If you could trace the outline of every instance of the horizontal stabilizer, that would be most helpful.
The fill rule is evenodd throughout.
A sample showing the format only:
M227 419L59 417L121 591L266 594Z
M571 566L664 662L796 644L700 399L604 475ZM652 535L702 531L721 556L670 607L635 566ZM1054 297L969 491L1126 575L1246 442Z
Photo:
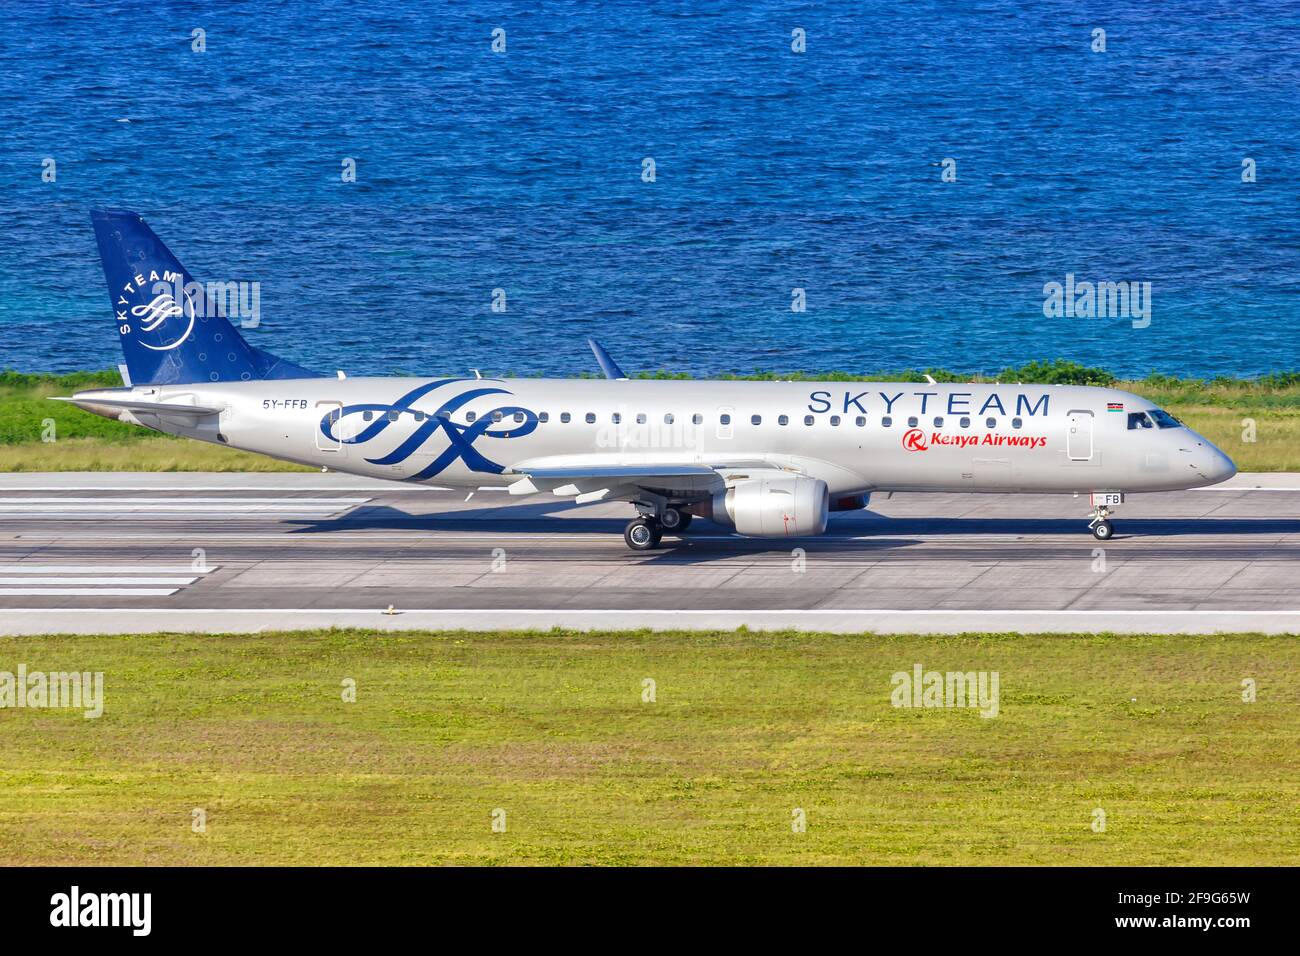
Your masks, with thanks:
M217 407L177 404L168 404L154 402L72 396L74 397L50 397L54 400L69 402L92 411L85 406L96 406L135 413L160 414L198 418L220 414L223 409Z

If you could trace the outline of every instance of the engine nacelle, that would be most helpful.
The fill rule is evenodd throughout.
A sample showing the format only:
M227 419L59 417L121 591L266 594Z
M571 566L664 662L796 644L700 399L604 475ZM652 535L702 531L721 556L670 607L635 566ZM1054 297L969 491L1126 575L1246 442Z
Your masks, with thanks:
M830 511L834 512L862 510L867 507L870 497L870 492L855 495L843 496L832 499L830 503Z
M828 485L820 479L792 476L788 477L743 479L713 497L712 502L705 503L707 512L702 515L720 524L730 526L743 535L757 537L774 537L818 535L826 531L829 506Z

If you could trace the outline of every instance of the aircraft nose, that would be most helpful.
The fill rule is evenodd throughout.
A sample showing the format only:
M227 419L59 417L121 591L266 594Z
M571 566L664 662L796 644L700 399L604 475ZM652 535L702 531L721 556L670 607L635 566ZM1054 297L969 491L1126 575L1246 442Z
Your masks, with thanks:
M1236 474L1237 470L1234 462L1224 453L1216 447L1206 442L1205 455L1198 470L1207 480L1207 484L1214 484L1227 480Z

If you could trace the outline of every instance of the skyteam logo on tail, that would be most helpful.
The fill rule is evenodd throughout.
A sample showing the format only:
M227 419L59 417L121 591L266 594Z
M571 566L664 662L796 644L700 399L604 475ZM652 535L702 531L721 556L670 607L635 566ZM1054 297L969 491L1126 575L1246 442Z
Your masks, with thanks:
M405 480L420 481L439 474L454 462L461 460L470 471L500 474L505 468L481 454L473 445L481 438L504 439L523 437L535 431L539 422L535 413L518 405L502 405L487 411L471 422L457 423L451 417L467 403L487 395L509 395L508 390L497 387L474 387L449 397L435 410L416 409L415 405L432 392L445 386L481 380L457 378L432 381L401 396L392 404L366 403L346 405L321 417L320 430L329 441L352 445L365 445L378 438L391 428L402 433L390 452L364 460L377 465L393 465L407 461L439 434L447 445L426 465ZM372 421L364 421L355 435L341 436L335 429L345 417L367 412L379 415Z
M178 347L188 339L194 328L196 311L192 297L187 290L181 294L186 306L179 305L173 290L181 288L179 273L151 272L150 276L136 275L123 289L116 303L120 334L126 336L138 331L139 345L154 351L169 351ZM153 296L147 302L131 306L130 302L145 289L146 284L152 284L147 295ZM143 340L146 335L150 336L161 328L165 330L159 335L160 344L151 344Z
M162 291L157 294L153 300L146 304L136 306L131 309L132 316L140 320L140 330L145 333L152 332L169 319L174 318L187 318L188 322L180 336L168 344L157 346L141 342L144 347L157 351L166 351L176 348L187 340L193 329L195 318L195 310L192 298L187 293L184 297L186 305L183 309L169 291ZM165 283L157 283L154 290L166 289Z

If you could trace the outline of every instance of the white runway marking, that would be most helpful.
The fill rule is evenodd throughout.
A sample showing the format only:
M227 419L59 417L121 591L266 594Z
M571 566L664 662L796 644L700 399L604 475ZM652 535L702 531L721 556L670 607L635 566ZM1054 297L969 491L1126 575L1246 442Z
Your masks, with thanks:
M353 506L348 505L299 505L291 499L286 499L277 504L246 504L235 501L227 504L140 504L129 502L43 506L18 510L11 506L0 509L0 517L39 517L57 513L66 514L89 515L106 512L133 513L209 513L222 514L248 512L261 513L275 513L284 511L333 513Z
M162 585L187 586L197 579L193 577L178 578L160 577L126 577L54 576L42 577L0 576L0 585Z
M419 528L405 534L378 534L329 531L327 535L329 541L340 540L386 541L455 540L481 541L504 538L524 540L552 541L558 544L575 541L605 542L616 543L631 557L638 554L626 549L620 534L614 531L607 533L567 533L562 531L534 534L497 531L487 531L469 534L448 534L425 528ZM78 540L116 540L127 539L150 540L175 540L179 534L149 533L89 534L48 531L28 531L14 535L21 539L73 537ZM290 532L270 533L210 532L204 531L202 541L219 540L276 540L289 544L296 541L311 542L314 536L304 536ZM700 536L692 535L689 540L710 541L735 540L735 536ZM838 538L832 539L838 541L872 539L863 537L854 539ZM810 541L819 539L788 539ZM979 535L981 539L989 536Z
M1233 633L1247 630L1273 634L1300 633L1300 609L1273 611L1252 610L1126 611L1082 610L988 610L800 609L757 611L736 609L651 611L647 610L477 609L400 609L392 616L376 608L364 609L170 609L42 608L7 610L0 620L0 635L70 633L89 634L147 633L154 629L209 634L246 633L325 627L356 627L383 630L548 630L556 627L577 630L733 630L743 625L752 630L788 630L857 634L868 640L874 634L955 634L973 632L1165 634Z
M1287 486L1271 486L1249 487L1217 485L1190 489L1191 491L1206 492L1258 492L1262 491L1269 492L1300 492L1300 486L1291 487Z
M210 573L220 566L199 568L171 566L121 565L107 564L83 565L47 565L30 563L32 564L0 564L0 574L52 574L56 573L89 574L127 574L134 573L157 574L191 574L200 575Z
M77 520L98 519L105 520L148 519L152 521L182 521L201 522L264 518L283 520L297 519L318 520L337 517L340 512L333 510L305 510L301 509L285 510L267 508L255 510L233 511L229 509L214 510L209 512L139 510L115 508L111 511L98 511L86 510L70 512L58 511L0 512L0 519L37 521L45 519L52 520Z
M368 497L153 497L97 496L93 497L53 496L2 496L0 500L0 519L31 521L43 519L59 520L97 518L117 519L126 518L160 520L223 520L228 517L287 519L317 519L334 516L373 500Z
M0 596L74 596L91 597L108 595L113 596L170 596L180 589L109 587L100 588L50 587L41 588L0 588ZM12 613L13 609L5 609L4 614Z
M731 615L833 616L850 615L939 616L974 618L994 616L1068 616L1095 617L1146 616L1151 617L1202 616L1264 617L1269 616L1300 616L1300 609L1259 610L1239 609L1192 609L1184 610L1132 609L1111 610L1099 609L872 609L833 608L752 610L748 609L676 609L670 610L529 608L525 609L443 608L397 609L396 614L484 616L530 616L575 614L587 616L660 616L665 617ZM54 608L45 610L63 613L153 613L195 615L210 614L321 614L390 616L381 608L182 608ZM10 610L33 612L43 609L27 608Z
M106 502L110 505L196 505L210 505L215 502L227 505L302 505L306 506L345 505L364 505L370 498L291 498L287 497L271 498L155 498L96 496L91 498L55 497L0 497L0 505L24 505L31 502L64 505L80 505L85 502L93 505Z
M24 564L0 564L0 585L18 585L0 587L0 597L58 596L63 597L169 597L220 566L213 566L200 569L173 566L115 565L65 565L28 563Z

